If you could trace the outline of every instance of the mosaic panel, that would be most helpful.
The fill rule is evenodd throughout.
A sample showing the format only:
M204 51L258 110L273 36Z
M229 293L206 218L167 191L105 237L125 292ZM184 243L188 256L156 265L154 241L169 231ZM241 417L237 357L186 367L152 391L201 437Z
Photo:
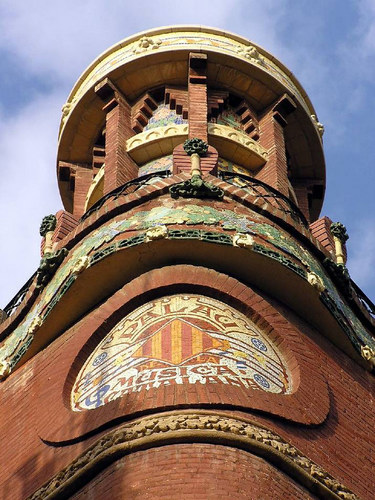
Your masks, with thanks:
M163 297L143 305L128 315L105 337L86 362L77 378L72 391L71 402L73 410L80 411L99 407L126 394L172 384L207 384L216 383L255 389L284 394L290 392L290 375L281 354L256 325L241 313L220 301L206 297L188 294Z
M240 174L249 175L249 170L230 161L220 157L218 159L218 167L219 171L230 172L238 173ZM246 185L244 181L243 183L241 184Z
M144 127L143 131L149 130L153 128L170 125L171 124L188 124L188 119L183 119L182 115L178 115L175 110L171 110L167 104L162 103L158 107L153 113L153 114L148 121L147 125Z
M145 164L139 168L138 175L139 177L145 175L164 170L172 170L173 164L173 155L168 155L163 157L153 160Z
M217 118L216 123L231 127L242 132L244 131L239 117L235 112L233 109L226 109L228 110L223 110Z

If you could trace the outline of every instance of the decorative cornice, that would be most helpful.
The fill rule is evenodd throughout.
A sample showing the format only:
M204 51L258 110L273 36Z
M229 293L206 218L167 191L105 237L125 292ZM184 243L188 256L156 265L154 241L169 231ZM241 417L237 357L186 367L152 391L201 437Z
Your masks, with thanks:
M157 52L174 52L184 50L195 51L193 50L212 51L223 56L231 56L240 62L241 60L256 66L279 82L293 94L297 97L310 116L314 114L314 110L304 90L299 83L286 67L272 55L259 46L237 35L211 28L199 26L170 26L140 33L121 41L106 51L87 68L81 76L74 87L63 110L63 126L76 104L86 92L102 78L108 75L108 68L114 70L146 54Z
M283 471L312 492L322 498L352 500L357 500L358 497L321 467L315 463L276 433L253 422L219 413L197 412L168 413L140 419L127 423L102 437L81 455L30 496L28 500L47 499L61 499L66 498L90 481L92 477L124 455L151 448L178 443L207 443L240 448L264 458Z

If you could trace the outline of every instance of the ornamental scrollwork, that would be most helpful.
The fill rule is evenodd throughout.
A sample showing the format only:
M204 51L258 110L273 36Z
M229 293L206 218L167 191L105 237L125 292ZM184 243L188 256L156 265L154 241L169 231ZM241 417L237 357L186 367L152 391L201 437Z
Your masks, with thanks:
M192 139L188 139L184 142L183 147L186 153L190 156L193 154L197 154L201 157L205 155L207 153L208 149L208 144L204 141L202 139L196 138L190 138Z
M244 48L240 46L237 50L237 52L240 56L244 57L252 62L254 62L258 64L265 65L265 61L261 56L259 52L256 47L252 46L249 46Z
M363 358L367 361L369 361L375 368L375 350L370 347L367 345L363 346L361 346L361 354Z
M144 52L148 50L153 50L158 49L162 42L159 38L143 37L138 40L138 41L136 45L133 49L133 53L135 54L139 54Z
M160 239L165 239L168 235L168 230L167 226L163 225L159 225L151 228L146 231L146 236L145 241L148 242Z
M36 288L39 289L43 288L50 280L53 276L61 263L64 259L68 252L67 248L63 248L53 253L46 253L41 260L39 267L37 271L36 282Z
M205 199L203 198L217 199L221 200L224 196L224 191L220 188L202 179L201 175L193 175L189 180L176 184L170 187L169 190L171 197L176 199L180 197L185 198L198 198Z
M324 291L326 287L325 286L322 279L315 273L311 271L307 273L307 280L310 285L320 293Z
M238 247L247 248L252 248L254 245L254 240L252 236L248 234L242 233L238 233L233 236L233 245Z

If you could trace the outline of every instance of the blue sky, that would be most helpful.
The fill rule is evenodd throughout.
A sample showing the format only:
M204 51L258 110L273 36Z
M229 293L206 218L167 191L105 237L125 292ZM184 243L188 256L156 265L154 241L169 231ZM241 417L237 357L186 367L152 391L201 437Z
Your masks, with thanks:
M92 60L114 43L138 31L170 24L200 24L217 27L240 34L260 45L272 53L294 73L306 90L317 112L319 120L325 125L324 146L327 170L327 190L322 214L346 224L350 238L348 267L352 277L371 299L375 301L375 203L373 193L375 181L374 116L375 93L375 0L255 0L192 0L188 2L105 0L67 0L60 2L45 0L0 0L0 143L1 171L0 194L0 307L4 307L39 265L39 227L42 217L61 208L57 187L55 165L58 126L62 107L75 81Z

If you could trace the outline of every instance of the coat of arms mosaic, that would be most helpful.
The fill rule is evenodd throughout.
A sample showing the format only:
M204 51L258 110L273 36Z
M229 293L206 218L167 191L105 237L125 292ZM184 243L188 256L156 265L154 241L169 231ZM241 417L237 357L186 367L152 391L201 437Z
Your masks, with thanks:
M272 341L264 335L258 326L243 314L221 301L204 296L184 294L158 298L136 309L119 322L101 342L86 361L73 386L71 402L74 411L93 409L131 392L145 390L171 384L225 384L282 394L291 393L290 374L282 355Z

